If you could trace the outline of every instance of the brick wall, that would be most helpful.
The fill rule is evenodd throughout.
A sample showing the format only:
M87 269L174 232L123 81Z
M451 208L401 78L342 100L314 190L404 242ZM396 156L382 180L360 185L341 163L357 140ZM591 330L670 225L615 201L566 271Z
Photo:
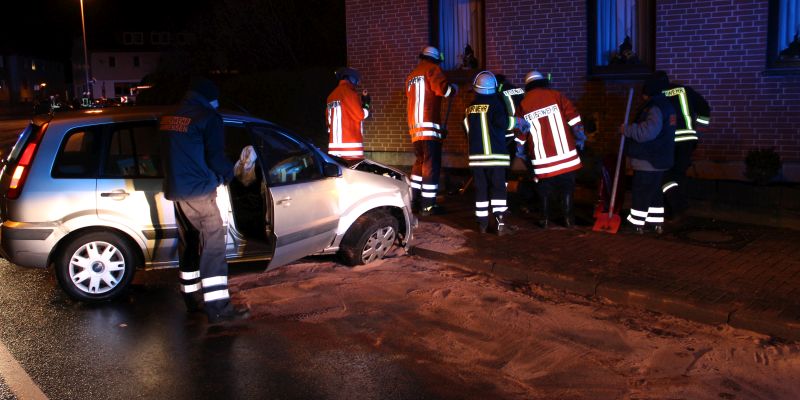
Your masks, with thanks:
M743 158L750 148L775 147L784 161L784 173L789 180L800 181L800 75L766 75L767 2L762 0L718 0L699 3L689 0L658 0L657 5L656 68L667 71L672 80L690 85L706 97L712 107L712 125L695 155L695 174L702 177L742 179ZM585 0L540 1L496 0L485 2L486 39L486 68L507 75L513 84L521 84L524 76L531 68L552 74L552 87L565 93L578 107L585 119L594 115L598 118L600 130L592 145L599 153L614 153L619 140L615 130L623 120L628 87L640 87L639 81L587 80L587 20ZM411 148L405 125L404 79L415 64L418 52L429 40L428 0L405 0L388 3L358 0L346 0L348 61L363 72L365 85L373 95L374 119L366 123L366 147L378 159L380 152L409 153ZM451 165L463 165L465 146L460 120L465 106L472 94L468 92L469 82L464 82L450 118L451 135L444 145Z

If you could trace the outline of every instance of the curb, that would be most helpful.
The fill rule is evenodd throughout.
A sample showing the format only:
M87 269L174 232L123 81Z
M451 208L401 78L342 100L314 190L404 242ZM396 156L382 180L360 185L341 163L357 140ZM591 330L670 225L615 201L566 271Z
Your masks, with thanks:
M466 257L447 254L419 247L413 247L410 254L488 274L505 281L511 281L542 285L587 297L602 297L614 303L626 305L666 314L705 324L716 325L727 324L735 328L745 329L793 341L800 341L800 323L782 314L767 317L762 313L739 309L736 304L719 304L696 301L656 290L643 289L633 285L610 281L601 281L591 278L537 271L526 271L524 266L508 261L494 261L477 257Z

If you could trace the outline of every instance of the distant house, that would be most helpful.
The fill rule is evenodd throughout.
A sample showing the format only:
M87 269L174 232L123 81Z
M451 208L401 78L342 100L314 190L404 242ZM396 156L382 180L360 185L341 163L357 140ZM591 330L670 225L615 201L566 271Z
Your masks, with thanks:
M444 163L450 166L466 166L466 141L461 122L466 103L470 100L472 77L483 68L506 75L513 84L522 85L525 74L533 69L552 74L552 85L574 101L586 122L592 120L598 131L589 147L599 153L611 153L618 144L617 129L623 119L627 89L640 86L643 78L654 70L665 70L674 81L689 85L705 96L712 106L711 125L695 154L695 166L689 173L706 178L743 179L743 161L749 149L774 147L784 162L783 175L790 181L800 182L800 57L796 23L800 17L787 14L800 8L800 0L753 0L696 2L691 0L495 0L398 0L390 2L346 0L347 46L348 63L362 72L364 86L369 89L373 100L372 120L365 123L365 146L369 157L399 165L410 164L414 157L407 131L404 81L425 44L438 45L447 57L443 65L451 79L462 86L449 118Z
M89 44L89 88L92 98L113 98L118 99L131 96L131 89L137 86L145 76L155 71L164 52L174 48L191 44L194 40L193 35L181 32L157 31L145 32L139 31L120 32L100 43ZM87 91L83 51L80 41L76 41L73 51L73 80L75 88L75 93L83 93Z
M0 54L0 105L16 105L22 103L32 103L54 95L66 96L65 72L63 63L50 60L44 58L28 56L19 54Z

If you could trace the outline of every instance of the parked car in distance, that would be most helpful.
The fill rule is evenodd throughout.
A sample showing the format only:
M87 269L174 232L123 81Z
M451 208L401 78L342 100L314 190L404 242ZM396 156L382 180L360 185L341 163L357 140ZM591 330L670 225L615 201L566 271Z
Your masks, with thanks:
M165 199L162 191L161 154L157 120L168 107L114 107L38 116L27 126L5 160L0 175L0 254L18 266L52 268L61 287L73 298L89 302L117 298L129 285L137 268L153 269L177 266L177 230L172 202ZM384 257L394 245L408 247L416 221L411 211L409 186L406 176L398 170L367 160L348 168L317 149L311 143L270 122L246 115L224 112L226 155L234 162L246 146L252 145L257 154L256 182L246 186L236 180L218 188L218 203L226 230L228 262L264 261L267 269L275 268L312 254L338 254L347 265L364 264Z

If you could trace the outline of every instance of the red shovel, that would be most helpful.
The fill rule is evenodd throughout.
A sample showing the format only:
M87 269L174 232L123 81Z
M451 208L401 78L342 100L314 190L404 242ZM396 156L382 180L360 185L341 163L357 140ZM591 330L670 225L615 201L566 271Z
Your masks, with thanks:
M613 234L617 233L621 223L620 215L614 214L614 208L619 176L623 154L625 136L621 135L619 151L618 153L615 172L613 181L612 190L608 212L597 215L595 223L593 227L593 231L606 232ZM624 126L627 126L633 95L633 88L630 88L626 110Z

